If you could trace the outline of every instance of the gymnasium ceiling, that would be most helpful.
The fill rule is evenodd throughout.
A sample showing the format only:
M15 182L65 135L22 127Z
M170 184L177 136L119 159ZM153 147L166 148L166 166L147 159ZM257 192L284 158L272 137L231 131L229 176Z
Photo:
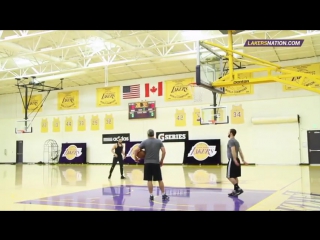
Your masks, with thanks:
M15 78L28 77L30 80L33 75L39 81L45 81L46 85L54 86L58 84L60 79L64 78L64 87L69 87L101 83L108 81L118 81L151 77L184 73L194 72L196 64L196 41L201 40L207 40L221 45L228 46L227 35L223 35L219 30L201 31L193 31L179 30L175 31L157 30L140 31L136 30L127 31L121 30L117 31L113 30L68 31L48 30L44 31L24 30L0 30L0 94L5 94L18 92ZM234 49L272 62L276 62L320 56L320 30L271 30L265 31L248 30L234 35ZM296 48L271 48L243 48L246 39L305 39L302 47Z

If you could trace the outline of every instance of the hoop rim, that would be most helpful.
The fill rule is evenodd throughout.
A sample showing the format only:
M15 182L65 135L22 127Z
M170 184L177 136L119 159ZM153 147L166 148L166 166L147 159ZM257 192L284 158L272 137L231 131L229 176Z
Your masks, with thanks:
M24 130L16 130L17 135L18 134L22 134L27 132Z
M191 87L198 87L200 86L196 84L198 83L194 82L192 83L187 84Z

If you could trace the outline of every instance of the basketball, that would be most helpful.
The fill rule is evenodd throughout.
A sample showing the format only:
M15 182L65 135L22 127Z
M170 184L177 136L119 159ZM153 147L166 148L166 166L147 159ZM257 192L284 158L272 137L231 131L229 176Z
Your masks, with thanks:
M146 154L145 151L141 150L137 153L137 157L141 159L145 159L144 158Z

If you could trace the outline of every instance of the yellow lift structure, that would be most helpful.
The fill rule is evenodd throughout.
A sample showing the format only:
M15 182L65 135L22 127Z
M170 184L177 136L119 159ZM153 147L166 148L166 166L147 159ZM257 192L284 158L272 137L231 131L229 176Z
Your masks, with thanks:
M217 80L212 83L213 88L218 88L234 86L239 85L260 84L264 83L279 82L286 85L289 85L317 93L320 93L320 89L313 86L306 86L303 84L305 79L312 80L315 84L320 85L320 76L284 69L280 65L242 53L233 49L233 30L228 30L228 47L224 47L224 46L207 41L202 41L204 44L219 48L226 53L226 58L228 58L229 69L228 74ZM237 59L237 61L249 62L255 65L265 66L264 68L248 69L242 70L238 70L234 71L234 58L233 54L240 55L250 60ZM252 73L252 77L256 73L264 73L262 77L254 77L246 79L240 79L238 75L244 73ZM294 79L298 79L300 81L291 81Z

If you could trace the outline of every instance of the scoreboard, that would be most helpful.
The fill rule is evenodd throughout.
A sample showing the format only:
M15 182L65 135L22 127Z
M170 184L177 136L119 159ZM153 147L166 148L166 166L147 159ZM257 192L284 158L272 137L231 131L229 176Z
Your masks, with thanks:
M155 101L145 101L143 102L139 102L129 103L129 120L132 119L155 119L156 117L156 112Z

